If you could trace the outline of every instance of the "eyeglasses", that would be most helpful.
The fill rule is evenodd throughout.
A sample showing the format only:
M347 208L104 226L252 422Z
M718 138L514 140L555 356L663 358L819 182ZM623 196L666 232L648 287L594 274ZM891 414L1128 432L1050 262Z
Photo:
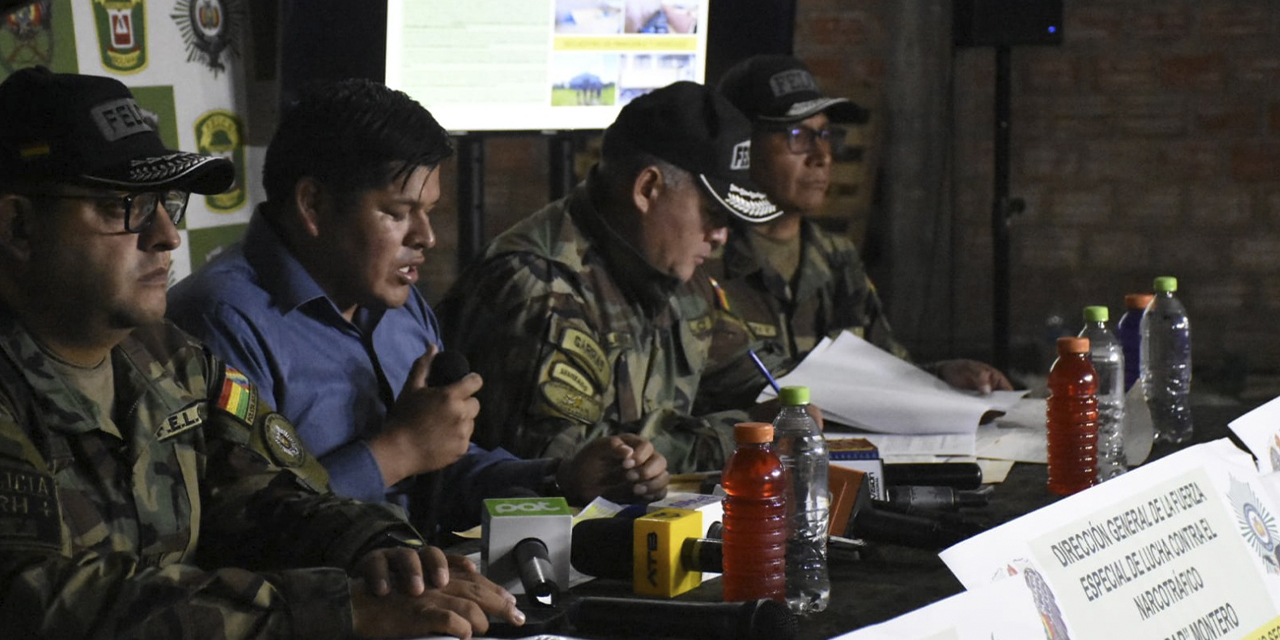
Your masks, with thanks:
M163 203L166 213L175 226L182 222L191 192L182 190L168 190L164 191L133 193L120 196L96 195L88 194L82 195L60 194L24 194L29 197L40 198L82 200L95 200L119 208L126 232L137 234L149 227L154 220L159 205Z
M774 130L785 135L788 149L792 154L807 154L812 152L819 141L827 144L829 149L834 152L840 149L846 136L846 130L838 127L825 127L821 129L815 129L805 126L795 126L788 128Z

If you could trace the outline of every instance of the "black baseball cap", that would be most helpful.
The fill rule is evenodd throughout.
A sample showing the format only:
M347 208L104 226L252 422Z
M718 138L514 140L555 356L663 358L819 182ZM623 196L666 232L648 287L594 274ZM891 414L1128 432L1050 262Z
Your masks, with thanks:
M602 153L608 158L619 148L642 151L690 172L709 195L733 215L750 222L766 222L783 214L750 179L751 124L736 108L712 89L697 83L682 81L658 89L637 98L626 105L604 133Z
M0 174L8 180L59 180L87 186L134 191L180 189L202 194L220 193L232 185L235 172L233 162L224 158L170 150L163 143L151 118L138 106L129 90L119 81L107 77L54 73L42 66L18 70L0 85Z
M719 84L719 90L735 106L753 121L762 122L789 123L803 120L824 111L832 121L855 123L867 121L869 115L866 109L845 98L824 96L821 92L812 74L803 62L793 57L784 55L757 55L740 62L725 72Z

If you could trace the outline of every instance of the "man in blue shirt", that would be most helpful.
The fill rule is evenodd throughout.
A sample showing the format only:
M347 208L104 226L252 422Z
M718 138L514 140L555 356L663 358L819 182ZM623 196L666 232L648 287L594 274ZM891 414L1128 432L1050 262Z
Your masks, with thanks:
M413 521L431 530L435 522L457 528L477 522L480 499L519 492L558 493L579 504L600 495L626 501L655 499L666 493L666 460L642 437L626 435L607 440L567 460L518 460L501 449L489 453L470 444L482 379L474 372L449 385L427 386L426 378L441 342L435 316L415 286L426 250L436 242L428 217L440 196L438 165L453 153L447 133L424 108L404 94L367 80L349 80L310 91L285 113L267 152L263 179L269 200L254 213L244 240L171 290L169 317L245 373L299 429L301 437L330 473L332 486L339 495L398 504L410 510ZM436 481L449 488L448 500L432 499Z

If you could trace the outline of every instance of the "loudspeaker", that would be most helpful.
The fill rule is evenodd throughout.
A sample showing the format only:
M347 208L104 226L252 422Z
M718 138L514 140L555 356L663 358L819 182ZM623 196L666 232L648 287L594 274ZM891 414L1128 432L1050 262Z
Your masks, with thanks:
M1057 45L1062 43L1063 0L955 0L953 19L954 42L958 46Z

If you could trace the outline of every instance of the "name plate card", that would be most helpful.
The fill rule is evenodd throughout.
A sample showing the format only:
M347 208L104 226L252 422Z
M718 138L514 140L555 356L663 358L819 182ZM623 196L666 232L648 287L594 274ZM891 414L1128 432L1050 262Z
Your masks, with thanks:
M970 539L942 552L941 558L970 591L1014 576L1017 585L1029 592L1051 638L1185 640L1280 638L1280 524L1273 494L1248 455L1222 440L1191 447Z

